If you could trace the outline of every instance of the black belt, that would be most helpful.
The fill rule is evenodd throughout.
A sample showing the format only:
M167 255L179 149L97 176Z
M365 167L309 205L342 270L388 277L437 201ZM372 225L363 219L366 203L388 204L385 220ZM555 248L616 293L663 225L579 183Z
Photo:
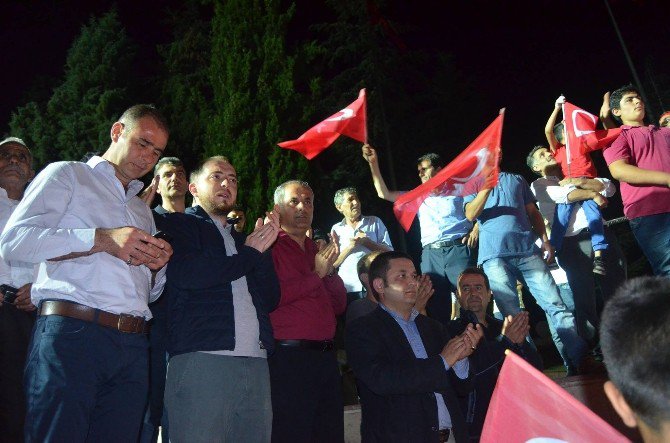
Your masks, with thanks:
M437 249L442 248L449 247L462 244L462 241L465 236L452 240L434 242L423 247L425 248L432 249Z
M448 429L440 429L438 432L438 441L441 443L447 442L449 440L450 434L450 429L446 428Z
M118 315L69 301L55 300L46 300L41 303L39 310L39 316L55 315L72 318L94 323L126 333L143 333L147 332L145 317L138 317L127 314L122 314Z
M321 341L315 340L291 339L286 340L276 340L276 345L284 347L290 347L306 349L315 350L323 352L330 351L334 349L334 342L331 340L325 340Z

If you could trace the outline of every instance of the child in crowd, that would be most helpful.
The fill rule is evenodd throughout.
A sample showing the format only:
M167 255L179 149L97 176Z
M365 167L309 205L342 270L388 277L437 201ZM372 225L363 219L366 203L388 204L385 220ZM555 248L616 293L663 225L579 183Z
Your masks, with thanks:
M552 154L561 167L564 177L560 182L561 186L578 186L582 178L596 178L597 172L589 153L580 151L579 146L571 147L569 164L567 160L565 123L561 122L556 124L558 113L565 101L565 97L561 95L555 102L555 106L545 126L545 132ZM588 222L594 254L594 261L593 272L602 275L607 274L603 254L608 246L604 233L604 227L600 208L594 200L585 200L580 202L557 204L553 222L550 241L559 255L566 230L575 207L581 204Z

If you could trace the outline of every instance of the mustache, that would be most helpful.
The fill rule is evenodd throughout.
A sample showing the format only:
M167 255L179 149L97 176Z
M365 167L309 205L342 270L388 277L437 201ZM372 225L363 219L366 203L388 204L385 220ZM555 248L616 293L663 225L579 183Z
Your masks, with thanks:
M25 173L24 172L19 165L13 164L8 164L3 170L4 172L13 171L23 175Z

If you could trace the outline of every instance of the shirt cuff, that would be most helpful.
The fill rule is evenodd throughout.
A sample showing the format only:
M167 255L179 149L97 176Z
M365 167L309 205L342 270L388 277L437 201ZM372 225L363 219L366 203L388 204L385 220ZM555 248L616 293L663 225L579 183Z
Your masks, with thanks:
M467 357L458 361L454 364L453 369L455 373L460 379L465 379L468 377L469 369L469 361ZM442 359L445 369L446 370L452 369L449 365L444 357L441 354L440 356Z

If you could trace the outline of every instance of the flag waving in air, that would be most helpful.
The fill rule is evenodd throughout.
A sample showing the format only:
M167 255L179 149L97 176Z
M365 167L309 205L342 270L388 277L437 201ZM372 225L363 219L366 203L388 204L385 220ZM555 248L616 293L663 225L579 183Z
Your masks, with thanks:
M361 89L358 99L345 108L314 126L308 130L297 139L278 143L280 147L297 151L310 160L315 157L333 143L341 134L367 144L366 107L366 96L365 89Z
M499 375L493 395L490 402L480 441L484 443L501 442L538 442L623 443L629 441L609 424L547 377L513 352L508 351Z
M566 101L563 105L563 114L565 123L566 137L566 158L569 165L572 161L572 157L600 149L610 144L617 138L621 131L619 128L608 130L596 130L596 125L598 121L598 117Z
M502 109L500 115L460 154L450 163L429 180L412 190L400 196L394 204L394 213L405 230L409 230L420 206L429 195L464 196L477 192L484 179L487 187L496 185L498 181L498 166L504 113Z

